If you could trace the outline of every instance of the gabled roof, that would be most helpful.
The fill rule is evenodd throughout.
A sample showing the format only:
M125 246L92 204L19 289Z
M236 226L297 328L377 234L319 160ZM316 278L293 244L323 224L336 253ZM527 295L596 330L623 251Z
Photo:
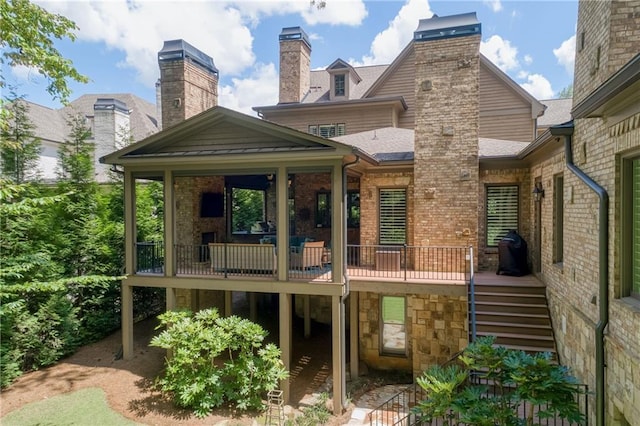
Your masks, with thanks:
M222 161L231 158L241 158L245 161L259 162L266 158L284 160L285 156L302 155L313 157L323 156L333 158L353 154L359 155L374 163L374 159L352 147L338 142L316 136L240 113L223 107L217 106L147 138L101 158L101 162L111 164L143 164L149 160L175 165L181 162L205 162L213 158Z
M307 95L303 98L300 104L308 104L326 102L330 102L329 96L330 86L330 75L326 68L321 70L312 70L310 78L310 90ZM357 85L350 87L350 99L362 99L371 86L380 76L389 65L377 65L375 66L351 67L356 74L361 79Z

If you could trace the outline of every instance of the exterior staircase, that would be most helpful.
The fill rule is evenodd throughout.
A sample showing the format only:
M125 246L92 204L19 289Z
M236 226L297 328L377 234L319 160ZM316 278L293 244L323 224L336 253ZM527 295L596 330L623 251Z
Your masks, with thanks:
M542 283L532 276L519 277L499 276L488 273L476 274L475 287L476 317L476 337L495 336L497 345L530 353L549 352L557 360L555 341L544 287ZM471 334L471 324L469 330Z

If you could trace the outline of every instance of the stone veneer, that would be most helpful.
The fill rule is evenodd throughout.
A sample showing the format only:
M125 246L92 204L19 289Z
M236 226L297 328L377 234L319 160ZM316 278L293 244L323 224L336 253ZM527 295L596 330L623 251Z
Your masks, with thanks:
M311 73L310 64L311 47L306 42L301 39L295 39L291 40L280 40L279 90L279 103L287 103L300 102L309 90Z
M407 341L407 351L405 356L381 354L380 337L381 326L380 307L381 294L359 291L359 345L360 359L368 365L381 369L393 369L412 370L414 377L419 376L423 371L435 364L441 364L451 359L453 355L468 345L467 296L422 295L393 293L383 295L388 296L405 296L407 317L405 322Z

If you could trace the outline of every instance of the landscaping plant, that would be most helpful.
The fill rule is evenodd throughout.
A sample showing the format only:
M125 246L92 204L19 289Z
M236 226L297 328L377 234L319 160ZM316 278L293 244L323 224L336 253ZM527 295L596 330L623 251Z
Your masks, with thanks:
M493 336L479 339L467 347L458 359L460 363L447 366L435 366L424 372L417 380L427 397L417 405L414 412L425 421L440 418L445 420L445 425L474 425L483 426L506 425L534 425L551 418L565 419L572 424L585 424L585 419L579 408L576 396L582 392L575 379L569 373L567 368L554 363L548 353L531 355L521 351L495 346Z
M264 344L267 333L261 326L248 320L234 316L221 318L216 309L205 309L194 314L187 311L169 311L159 316L160 322L158 328L167 327L164 331L152 339L150 345L170 350L172 356L166 360L166 370L164 376L159 378L158 383L162 391L170 393L178 406L192 409L198 417L206 417L214 408L228 404L240 410L263 409L263 399L270 390L276 389L280 381L288 377L288 373L280 359L281 353L278 347L273 344Z

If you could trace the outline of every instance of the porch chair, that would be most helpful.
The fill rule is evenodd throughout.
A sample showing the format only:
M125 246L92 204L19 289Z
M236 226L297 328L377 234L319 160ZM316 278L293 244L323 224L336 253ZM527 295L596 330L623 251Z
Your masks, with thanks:
M298 270L304 270L313 267L322 267L323 265L322 259L324 252L324 241L308 241L303 243L299 250L292 250L290 254L290 268Z

